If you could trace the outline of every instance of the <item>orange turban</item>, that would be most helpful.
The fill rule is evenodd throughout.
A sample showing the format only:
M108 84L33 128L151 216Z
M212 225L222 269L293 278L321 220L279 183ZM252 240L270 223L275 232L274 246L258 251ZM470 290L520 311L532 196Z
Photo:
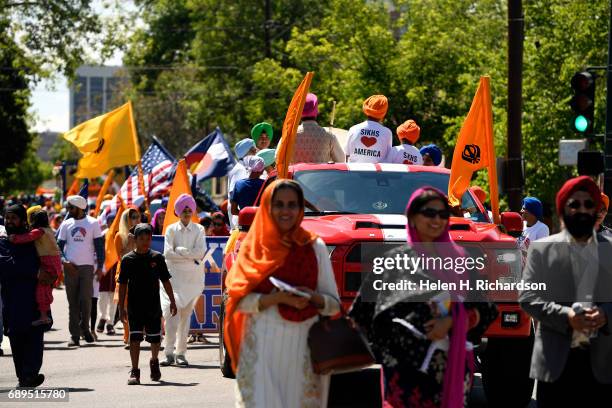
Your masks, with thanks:
M602 193L601 194L601 201L604 206L607 211L609 207L609 198L606 194Z
M417 142L419 138L420 134L420 128L414 120L407 120L396 129L397 135L400 140L406 140L410 143L413 144Z
M383 95L372 95L364 101L362 109L365 114L370 117L380 120L384 118L387 112L388 107L388 103L387 98Z

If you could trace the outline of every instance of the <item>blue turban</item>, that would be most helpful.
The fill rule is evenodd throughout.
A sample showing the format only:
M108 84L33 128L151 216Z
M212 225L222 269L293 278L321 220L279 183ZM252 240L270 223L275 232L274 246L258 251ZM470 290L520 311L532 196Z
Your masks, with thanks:
M430 144L420 148L420 152L422 156L423 155L428 154L431 158L435 165L437 166L441 163L442 159L442 153L438 146L434 144Z
M541 219L543 215L543 208L542 204L538 198L532 197L525 197L522 203L522 207L527 211L535 216L536 218Z
M235 153L239 160L246 156L249 151L254 147L255 147L255 143L253 139L246 138L241 140L237 143L236 144L234 148Z

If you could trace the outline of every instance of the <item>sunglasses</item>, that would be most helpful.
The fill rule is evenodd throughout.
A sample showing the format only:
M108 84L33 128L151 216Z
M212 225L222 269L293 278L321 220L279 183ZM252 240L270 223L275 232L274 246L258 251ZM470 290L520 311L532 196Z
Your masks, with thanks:
M572 200L566 205L571 209L577 210L582 207L583 207L588 210L595 208L595 202L591 200L587 200L583 201L579 200Z
M139 215L137 214L132 214L134 215L130 215L130 219L131 219L135 220L140 219Z
M212 224L216 227L220 227L223 226L223 223L214 223Z
M442 219L449 219L450 215L450 211L446 209L437 210L432 208L424 208L420 210L416 213L423 215L423 216L428 218L432 218L432 219L438 216Z

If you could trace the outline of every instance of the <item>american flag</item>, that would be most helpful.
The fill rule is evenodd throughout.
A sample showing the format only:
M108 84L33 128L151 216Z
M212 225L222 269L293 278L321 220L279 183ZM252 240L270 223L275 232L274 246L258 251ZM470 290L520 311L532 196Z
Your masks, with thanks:
M148 192L148 198L151 200L169 194L176 163L173 157L155 140L151 146L150 146L141 158L145 191ZM139 197L143 197L146 195L143 191L138 180L138 169L135 168L122 186L119 194L126 206L130 205Z

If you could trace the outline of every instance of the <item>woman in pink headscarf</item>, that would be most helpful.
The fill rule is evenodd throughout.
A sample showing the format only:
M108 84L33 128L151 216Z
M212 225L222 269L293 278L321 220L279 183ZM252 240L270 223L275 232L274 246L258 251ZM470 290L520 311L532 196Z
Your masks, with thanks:
M179 217L179 221L170 225L166 229L164 243L164 254L168 268L172 277L170 278L178 311L174 317L171 313L170 300L164 290L160 291L162 311L165 322L166 335L164 341L165 360L159 363L164 366L175 364L182 366L188 366L186 358L188 332L190 328L190 319L194 306L204 287L204 269L202 261L205 254L205 234L204 227L191 221L193 215L196 211L196 202L190 194L181 194L174 204L174 213Z
M409 280L417 284L418 290L372 291L372 273L366 279L352 308L351 315L364 331L382 365L383 407L433 407L454 408L463 407L470 389L473 371L473 357L467 338L479 338L498 313L493 303L464 303L465 294L460 291L445 292L438 290L420 289L423 281L454 283L458 285L461 276L459 270L437 269L432 261L430 269L419 268L416 272L399 269L387 270L375 277L389 283L396 283ZM437 189L426 187L413 192L406 210L407 220L407 245L387 252L384 256L388 258L405 257L427 259L441 258L454 260L465 256L463 250L452 242L449 232L450 210L446 196Z

